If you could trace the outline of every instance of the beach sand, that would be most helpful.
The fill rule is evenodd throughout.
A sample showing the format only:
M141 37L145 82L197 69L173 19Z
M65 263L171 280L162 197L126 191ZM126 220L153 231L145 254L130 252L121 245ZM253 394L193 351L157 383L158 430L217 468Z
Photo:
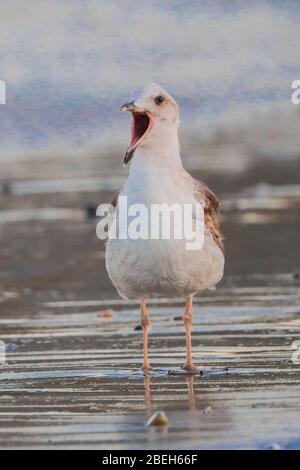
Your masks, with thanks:
M256 157L244 170L223 172L206 167L205 172L193 167L193 175L206 181L222 200L222 228L225 236L226 256L226 273L216 292L206 292L195 298L193 337L194 357L201 373L193 377L179 374L185 353L184 329L179 317L183 311L183 299L154 300L149 307L152 320L149 348L154 372L145 378L139 369L142 358L142 334L134 328L140 323L138 303L121 301L107 277L104 260L104 244L95 237L97 219L93 217L95 206L109 201L113 192L124 179L126 171L104 173L103 166L94 157L83 162L63 161L7 163L1 174L0 230L1 242L0 340L6 344L6 364L0 365L0 448L192 449L213 448L300 448L300 365L292 363L293 343L300 340L300 267L299 244L300 222L300 181L299 160L276 159L268 162ZM149 416L157 410L165 411L169 425L156 429L146 426ZM100 314L111 308L113 314ZM122 167L117 158L113 165Z

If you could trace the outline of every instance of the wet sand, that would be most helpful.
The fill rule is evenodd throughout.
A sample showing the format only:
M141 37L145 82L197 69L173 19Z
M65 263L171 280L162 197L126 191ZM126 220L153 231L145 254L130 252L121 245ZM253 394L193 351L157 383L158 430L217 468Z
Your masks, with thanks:
M199 366L199 374L192 377L181 374L179 368L184 360L184 332L182 321L174 319L183 311L183 299L153 300L150 310L153 324L150 339L150 355L154 370L147 378L140 372L142 337L135 328L139 321L138 304L121 301L107 277L104 266L104 245L95 236L96 219L92 217L96 205L110 200L112 192L122 183L125 173L115 162L116 172L105 173L105 158L101 163L95 158L85 162L57 161L44 167L41 162L4 165L1 180L0 225L1 247L0 340L6 342L7 362L0 367L0 448L143 448L147 449L206 448L267 448L274 445L284 448L300 448L300 366L292 363L292 343L300 339L300 267L299 244L300 222L300 173L298 160L262 162L257 159L242 172L193 171L194 176L203 178L221 197L223 202L222 225L226 240L226 271L224 279L217 290L197 296L195 304L193 343L195 361ZM162 409L169 418L169 425L160 429L149 428L145 425L150 414ZM98 313L111 307L112 317L102 318Z

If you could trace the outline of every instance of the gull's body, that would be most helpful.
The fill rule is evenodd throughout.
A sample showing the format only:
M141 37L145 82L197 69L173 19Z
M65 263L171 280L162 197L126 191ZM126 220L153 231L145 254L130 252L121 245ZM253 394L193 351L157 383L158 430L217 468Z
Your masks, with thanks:
M134 204L142 204L150 210L152 204L191 204L200 203L204 209L204 243L200 250L186 250L186 240L168 239L108 239L106 251L106 265L109 276L121 296L127 298L137 298L141 300L142 323L144 330L144 370L149 368L147 353L147 329L150 322L145 302L148 297L160 295L180 295L188 297L184 318L187 334L187 356L186 369L194 369L191 357L190 336L192 305L192 297L195 293L208 289L213 289L223 276L224 260L222 241L217 218L218 202L215 196L204 184L193 179L184 169L181 162L178 138L178 108L174 100L157 85L149 85L134 95L134 100L124 108L133 112L135 120L138 113L149 113L150 118L148 130L135 143L134 129L127 155L131 158L135 151L128 178L124 187L118 196L126 196L128 207ZM164 100L159 106L151 103L158 96ZM116 209L116 223L118 220L118 205Z
M214 288L223 276L224 257L220 248L215 242L212 234L206 226L203 249L197 250L186 250L184 240L154 240L148 239L133 240L129 238L125 240L116 239L108 240L106 259L109 276L121 296L127 298L137 298L154 296L187 295ZM137 150L130 171L128 179L120 195L127 196L128 208L131 204L142 203L150 210L151 204L176 204L194 203L196 198L196 184L192 177L182 168L179 156L179 151L175 154L171 152L172 158L176 158L177 164L170 168L164 154L158 151L153 158L149 148L149 156L147 150ZM205 202L204 191L202 202Z

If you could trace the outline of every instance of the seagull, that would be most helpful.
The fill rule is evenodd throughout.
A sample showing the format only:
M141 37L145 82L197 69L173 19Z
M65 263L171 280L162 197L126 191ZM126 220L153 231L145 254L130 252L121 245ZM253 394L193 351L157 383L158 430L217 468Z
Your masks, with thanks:
M127 196L128 205L139 203L149 208L153 204L174 203L183 204L188 202L201 204L203 209L204 233L202 248L195 250L187 250L181 240L168 239L130 238L116 237L108 238L106 245L106 269L111 280L121 297L128 299L138 299L140 303L141 323L143 334L143 363L142 370L146 373L151 370L148 355L148 331L151 323L147 307L147 299L161 295L168 296L172 295L181 296L186 299L183 317L186 339L186 359L183 369L188 373L197 373L197 368L193 363L191 341L193 295L207 289L213 290L223 276L224 266L224 246L218 218L219 210L219 200L206 184L193 178L182 166L178 136L179 118L179 107L175 100L158 84L150 83L133 91L130 99L120 110L131 113L131 131L129 144L124 159L124 166L131 162L129 175L123 189L113 196L112 204L115 209L113 217L117 222L120 196Z

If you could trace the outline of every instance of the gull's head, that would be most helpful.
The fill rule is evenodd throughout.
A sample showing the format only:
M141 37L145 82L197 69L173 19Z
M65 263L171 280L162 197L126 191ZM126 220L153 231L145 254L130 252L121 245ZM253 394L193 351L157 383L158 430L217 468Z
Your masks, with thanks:
M151 83L141 88L137 88L132 92L130 100L122 107L121 111L130 111L132 116L130 139L128 148L124 160L124 164L127 164L133 156L135 151L138 147L142 147L148 144L154 139L158 137L160 131L162 132L171 127L178 126L179 116L179 108L175 101L162 87L155 83Z

